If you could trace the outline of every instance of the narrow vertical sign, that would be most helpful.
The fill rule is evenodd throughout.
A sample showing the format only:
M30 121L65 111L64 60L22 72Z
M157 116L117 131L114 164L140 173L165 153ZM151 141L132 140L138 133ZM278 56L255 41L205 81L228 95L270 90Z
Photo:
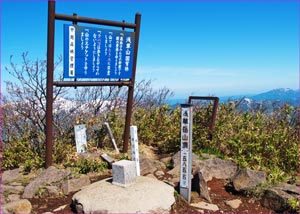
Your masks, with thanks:
M86 129L85 125L77 125L75 126L74 127L75 135L76 147L77 153L81 153L86 152L87 148L86 131Z
M184 197L188 202L190 202L191 196L191 185L192 163L192 105L190 104L182 104L181 107L181 142L180 163L180 195Z
M139 158L138 141L137 130L137 126L131 126L130 129L131 140L132 150L132 162L133 160L136 164L136 172L137 176L140 176L140 167Z

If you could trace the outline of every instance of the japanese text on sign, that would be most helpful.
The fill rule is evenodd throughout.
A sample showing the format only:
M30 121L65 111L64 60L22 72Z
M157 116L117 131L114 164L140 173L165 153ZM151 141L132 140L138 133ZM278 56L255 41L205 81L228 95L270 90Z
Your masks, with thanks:
M86 152L87 148L86 132L86 128L85 125L76 125L75 127L74 125L75 139L76 143L76 147L77 153L81 153Z
M180 178L181 176L180 182L180 186L183 187L187 187L188 185L188 169L187 171L188 163L189 143L189 113L190 113L188 108L184 108L182 109L181 120L181 171Z
M132 75L132 70L134 47L134 32L86 27L75 25L65 25L64 28L64 78L89 78L130 79Z
M188 151L181 151L181 167L180 182L180 186L183 187L187 187L188 185L188 168L187 170L188 164Z
M180 162L180 194L189 202L190 202L191 196L191 190L192 158L192 105L190 104L181 104L181 141Z
M140 169L139 154L138 143L137 126L130 126L131 146L132 144L132 162L133 160L136 164L136 175L139 176L140 176Z

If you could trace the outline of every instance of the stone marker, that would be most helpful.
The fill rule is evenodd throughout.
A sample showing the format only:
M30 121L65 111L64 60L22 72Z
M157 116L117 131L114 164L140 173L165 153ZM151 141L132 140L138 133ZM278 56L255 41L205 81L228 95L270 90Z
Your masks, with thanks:
M121 160L112 164L113 184L118 185L124 187L126 187L132 184L136 181L136 166L134 161L125 160Z

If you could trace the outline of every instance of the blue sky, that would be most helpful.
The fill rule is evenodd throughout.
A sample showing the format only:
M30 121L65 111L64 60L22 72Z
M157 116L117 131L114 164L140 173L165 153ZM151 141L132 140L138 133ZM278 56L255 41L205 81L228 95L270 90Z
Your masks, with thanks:
M165 2L153 1L113 1L109 2L97 1L58 1L56 3L56 13L72 15L74 12L81 16L119 21L134 22L135 13L140 12L142 17L137 70L137 80L146 79L153 79L153 87L158 88L166 87L175 93L175 98L185 98L191 95L212 95L221 96L259 93L276 88L299 89L299 1L186 1ZM29 59L45 58L47 50L47 1L1 1L1 68L8 65L10 55L14 55L14 61L20 64L20 57L22 52L29 51ZM63 24L71 22L56 21L55 34L55 55L63 55ZM5 92L4 81L12 79L2 68L2 92ZM55 72L63 72L62 67Z

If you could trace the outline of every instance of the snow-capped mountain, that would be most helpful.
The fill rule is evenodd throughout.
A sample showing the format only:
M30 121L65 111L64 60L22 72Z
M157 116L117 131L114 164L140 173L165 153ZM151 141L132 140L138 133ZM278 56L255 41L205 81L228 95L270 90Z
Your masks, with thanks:
M270 113L284 104L288 104L292 106L296 107L300 105L300 90L294 90L287 88L278 88L280 89L276 89L259 94L247 97L240 99L240 102L237 108L244 111L253 110L262 110L266 112L266 113Z
M300 90L295 90L287 88L280 88L278 89L274 89L269 91L254 95L244 95L232 96L220 97L220 103L233 102L237 101L238 105L237 108L244 111L253 110L259 110L257 109L263 110L266 112L271 112L286 103L295 107L300 106ZM178 99L168 100L167 103L174 107L178 106L178 105L187 101L187 98L183 99Z
M294 90L287 88L278 88L280 89L276 89L269 91L256 95L249 97L253 100L260 101L268 100L273 101L284 102L294 106L298 106L300 97L299 96L300 94L300 90Z

